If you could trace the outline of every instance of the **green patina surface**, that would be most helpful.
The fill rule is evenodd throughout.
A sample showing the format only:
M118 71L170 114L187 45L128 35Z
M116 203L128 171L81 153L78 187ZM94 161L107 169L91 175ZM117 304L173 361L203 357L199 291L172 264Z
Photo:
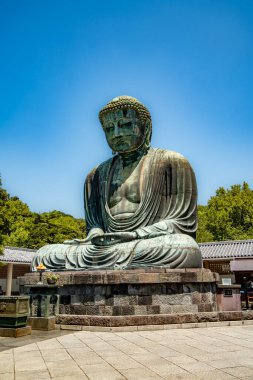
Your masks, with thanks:
M0 296L0 327L17 327L26 326L27 318L29 314L29 297L25 296Z
M179 153L150 147L152 125L150 113L147 108L136 99L128 96L116 97L100 111L99 118L103 128L107 142L114 154L112 158L94 168L86 178L84 194L85 212L88 234L86 239L68 241L62 244L50 245L40 248L33 262L33 271L40 262L51 270L120 269L143 267L192 268L201 267L202 263L200 251L195 239L197 227L196 209L197 197L197 187L194 173L188 161Z
M58 286L54 285L37 284L35 285L26 285L24 289L24 294L29 294L30 302L30 317L48 317L53 316L59 313L59 303Z

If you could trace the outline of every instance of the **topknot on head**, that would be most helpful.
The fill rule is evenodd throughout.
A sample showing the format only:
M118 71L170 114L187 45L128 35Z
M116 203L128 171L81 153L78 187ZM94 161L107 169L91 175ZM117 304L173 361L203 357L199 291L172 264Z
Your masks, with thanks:
M123 96L119 96L114 98L107 104L103 107L99 113L99 118L102 125L102 117L106 114L110 112L116 111L120 109L128 109L126 108L134 109L137 113L143 125L146 123L147 119L151 121L151 116L148 110L139 100L135 98L130 96L125 95Z

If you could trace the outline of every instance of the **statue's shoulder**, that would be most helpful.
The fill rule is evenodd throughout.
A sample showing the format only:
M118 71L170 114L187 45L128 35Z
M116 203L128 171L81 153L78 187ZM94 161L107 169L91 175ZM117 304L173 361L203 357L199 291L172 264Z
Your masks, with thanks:
M86 178L86 182L88 182L92 181L95 176L99 174L100 176L107 171L110 166L113 159L114 158L111 158L107 160L98 165L92 169L89 173Z
M177 152L170 150L163 149L159 148L152 148L151 153L158 157L159 157L164 161L170 163L175 162L185 164L189 164L188 160L181 154Z

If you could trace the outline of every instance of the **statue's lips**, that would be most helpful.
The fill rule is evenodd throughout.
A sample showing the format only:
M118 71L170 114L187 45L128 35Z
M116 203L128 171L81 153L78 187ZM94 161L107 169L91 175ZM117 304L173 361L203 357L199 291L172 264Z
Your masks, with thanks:
M116 147L116 145L121 145L126 143L125 139L122 137L117 137L113 139L113 143Z

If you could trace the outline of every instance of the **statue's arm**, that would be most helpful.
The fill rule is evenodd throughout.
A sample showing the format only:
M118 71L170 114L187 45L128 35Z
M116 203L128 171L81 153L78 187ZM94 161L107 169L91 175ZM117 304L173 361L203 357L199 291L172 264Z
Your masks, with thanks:
M97 168L95 168L87 175L84 185L84 207L86 223L87 235L85 239L76 239L64 241L64 244L90 244L92 239L96 237L102 236L104 233L102 223L101 213L99 199L100 199L99 194L99 178Z
M135 231L136 233L137 239L141 239L152 238L160 236L162 236L179 232L172 220L163 220L151 225L139 228Z
M128 242L137 239L145 239L150 238L167 235L172 232L172 224L168 225L168 221L162 221L146 227L140 228L134 231L127 231L108 233L103 234L99 236L94 236L92 239L92 243L96 245L103 246L114 245L118 243Z
M87 239L91 240L95 236L100 236L103 232L103 225L100 200L101 197L99 192L101 187L100 179L99 170L98 168L94 168L88 175L85 181L84 186L84 207L87 232L88 232Z
M182 233L188 234L194 237L197 227L197 218L196 214L197 208L197 189L195 175L187 159L178 153L166 151L164 155L162 163L163 167L163 173L160 190L160 194L154 194L154 196L158 196L160 205L158 213L160 215L160 219L156 217L157 222L153 224L141 227L136 230L137 238L141 239L150 238L171 234Z
M104 232L101 228L95 227L91 229L90 230L85 240L87 241L85 242L90 242L93 237L97 236L101 236L105 233Z

